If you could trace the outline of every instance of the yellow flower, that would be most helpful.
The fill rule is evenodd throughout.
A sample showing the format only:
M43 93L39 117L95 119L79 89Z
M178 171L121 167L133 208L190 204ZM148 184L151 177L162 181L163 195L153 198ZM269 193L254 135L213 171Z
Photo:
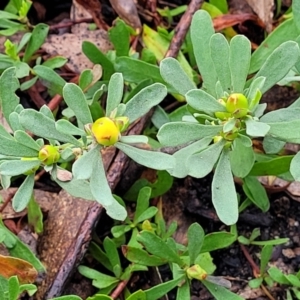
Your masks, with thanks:
M101 118L100 118L94 122L91 129L95 139L100 145L107 146L113 145L118 141L120 136L120 132L117 126L114 122L114 121L107 117L103 117Z

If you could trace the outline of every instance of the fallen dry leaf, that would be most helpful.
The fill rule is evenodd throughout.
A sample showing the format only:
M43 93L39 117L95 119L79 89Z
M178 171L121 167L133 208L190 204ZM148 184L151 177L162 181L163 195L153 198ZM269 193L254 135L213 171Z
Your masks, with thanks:
M272 0L256 1L258 0L246 0L249 5L258 16L263 22L265 24L266 30L266 31L270 33L272 30L272 23L273 15L274 1Z
M132 0L110 0L110 2L113 8L119 16L120 18L124 20L127 24L136 29L141 29L142 26L141 23L136 6L135 2Z
M0 275L7 279L15 275L19 278L18 279L21 284L29 283L33 283L35 280L38 274L37 270L28 262L21 259L9 256L6 256L0 255Z
M217 17L213 19L213 21L214 27L216 31L220 31L224 29L244 22L250 20L254 22L256 24L261 27L264 27L264 25L261 21L256 15L248 13L244 13L242 14L225 14Z

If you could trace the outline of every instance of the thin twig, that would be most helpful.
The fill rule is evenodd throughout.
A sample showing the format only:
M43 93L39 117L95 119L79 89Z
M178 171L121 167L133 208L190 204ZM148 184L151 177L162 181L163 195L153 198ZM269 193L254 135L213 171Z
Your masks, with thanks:
M126 286L129 280L125 280L121 281L113 292L111 293L110 297L114 299L117 299L122 292Z
M165 56L166 57L172 57L176 58L177 57L191 23L192 17L196 11L200 8L203 2L203 0L192 0L189 5L186 11L181 18L175 29L175 33L172 39L168 50Z
M253 259L249 253L246 247L242 244L240 244L241 249L244 255L250 264L252 268L254 277L257 278L263 275L264 274L260 274L260 270L256 263L255 263ZM266 287L262 284L260 286L264 292L267 297L271 300L275 300L275 299L270 293Z

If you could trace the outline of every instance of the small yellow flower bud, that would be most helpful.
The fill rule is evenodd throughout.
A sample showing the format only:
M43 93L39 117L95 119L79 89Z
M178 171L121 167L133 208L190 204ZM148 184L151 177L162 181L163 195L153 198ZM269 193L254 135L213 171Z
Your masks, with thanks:
M246 97L243 94L239 93L234 93L229 96L226 103L226 108L228 112L232 113L235 118L241 118L247 115L248 111L248 101Z
M188 268L186 272L187 272L187 276L191 279L204 280L207 276L207 272L202 268L198 265L197 264Z
M57 163L60 158L60 154L58 150L55 146L49 145L45 145L39 152L38 156L39 160L43 162L44 165L51 165L55 163Z
M107 117L103 117L101 118L100 118L94 122L91 129L95 139L100 145L107 146L113 145L118 141L120 136L120 132L117 126L114 122L114 121Z

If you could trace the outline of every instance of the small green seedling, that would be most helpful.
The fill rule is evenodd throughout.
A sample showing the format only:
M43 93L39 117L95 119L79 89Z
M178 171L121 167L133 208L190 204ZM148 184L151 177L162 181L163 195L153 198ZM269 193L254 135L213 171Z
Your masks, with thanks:
M20 284L17 276L13 276L11 277L7 280L4 278L0 276L0 281L1 285L0 294L1 299L6 300L18 300L21 295L25 292L30 296L32 296L37 291L37 287L33 284Z
M287 238L280 238L272 240L262 241L257 241L256 239L261 235L260 230L259 228L254 228L249 238L247 238L243 236L239 236L238 238L238 242L244 245L249 245L268 246L266 245L271 246L278 245L287 243L290 240Z

